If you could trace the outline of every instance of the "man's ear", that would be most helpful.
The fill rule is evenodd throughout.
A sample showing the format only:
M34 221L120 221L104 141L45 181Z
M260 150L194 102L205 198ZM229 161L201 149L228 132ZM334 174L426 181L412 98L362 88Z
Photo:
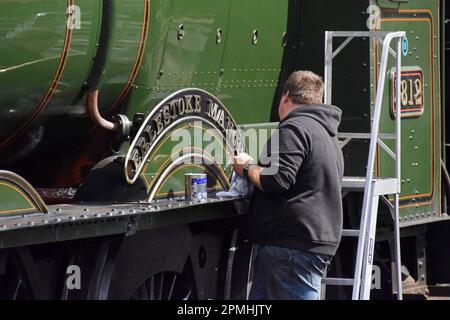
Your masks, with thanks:
M282 100L285 105L289 100L289 91L287 91L284 95L283 93Z

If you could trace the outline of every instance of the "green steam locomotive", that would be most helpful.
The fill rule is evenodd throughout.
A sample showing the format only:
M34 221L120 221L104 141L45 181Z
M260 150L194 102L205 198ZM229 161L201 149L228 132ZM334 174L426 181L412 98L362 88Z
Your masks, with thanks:
M270 0L50 0L26 1L1 0L0 9L0 299L245 299L249 290L252 250L246 234L247 197L218 197L217 192L229 189L233 172L229 161L234 153L249 149L256 156L278 122L277 109L283 83L293 70L305 69L324 74L324 31L363 31L369 29L406 32L401 87L402 146L400 216L402 241L403 289L407 297L428 298L447 295L450 281L449 220L447 213L450 185L446 154L447 148L445 78L449 45L446 36L448 17L443 0L347 0L344 7L342 1ZM335 62L332 102L343 109L342 136L347 176L364 176L369 143L368 139L346 139L348 135L371 131L371 109L376 93L381 50L379 42L366 38L355 40ZM395 290L391 277L392 229L388 207L380 206L375 262L380 278L371 297L390 298ZM184 198L186 173L207 173L209 199L191 202ZM391 129L395 122L395 64L391 62L383 106L387 110L381 120L381 129ZM329 274L341 276L353 272L354 243L344 240ZM362 195L352 191L343 196L346 226L358 225ZM385 177L395 170L380 149L377 156L376 175ZM327 289L328 298L349 298L347 289ZM196 143L179 143L186 134ZM249 134L256 138L249 143Z

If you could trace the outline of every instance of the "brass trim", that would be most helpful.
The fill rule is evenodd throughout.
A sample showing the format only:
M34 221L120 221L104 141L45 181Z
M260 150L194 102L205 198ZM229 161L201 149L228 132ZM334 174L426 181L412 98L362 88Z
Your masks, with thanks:
M0 170L0 179L10 182L15 185L19 187L24 192L27 199L32 201L32 203L35 207L40 213L48 213L48 209L45 203L35 189L24 179L20 176L12 172Z
M144 156L140 165L137 169L132 179L128 176L128 165L130 158L130 152L135 148L137 141L136 137L129 147L126 158L124 168L124 172L126 179L129 184L134 184L145 167L147 159L165 136L169 132L174 128L180 124L186 122L198 120L198 121L206 123L213 128L217 128L217 125L210 121L199 116L186 116L175 121L166 127L162 131L154 141ZM236 122L228 110L220 101L216 96L204 90L196 88L185 88L170 95L160 102L149 114L136 135L137 138L142 134L149 120L170 100L183 92L193 90L200 92L213 98L220 103L223 108L227 111L232 122L237 126ZM242 142L244 141L238 130L239 137ZM225 147L229 147L229 141L225 139L227 146Z

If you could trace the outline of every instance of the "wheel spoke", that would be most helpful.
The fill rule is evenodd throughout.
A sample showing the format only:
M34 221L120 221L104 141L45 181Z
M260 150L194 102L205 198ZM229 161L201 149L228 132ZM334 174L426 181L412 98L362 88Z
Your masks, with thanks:
M16 286L13 292L12 300L17 300L18 294L19 294L20 286L21 288L23 281L22 283L22 279L19 278L16 284Z
M152 276L150 280L150 300L156 300L155 297L155 276Z
M173 292L175 285L177 277L177 274L174 274L174 275L170 289L168 296L168 300L171 300L173 293Z
M40 292L39 283L32 280L36 280L36 276L33 272L33 261L26 247L19 249L15 249L5 254L6 253L1 254L2 261L0 281L0 299L10 300L27 299L39 299L40 295L35 293Z
M158 300L163 300L163 290L164 286L163 288L164 282L164 273L161 273L160 278L160 280Z
M186 296L186 297L183 298L183 300L190 300L190 298L192 294L192 290L190 287L189 290Z
M133 298L145 300L167 300L169 301L174 299L181 300L189 300L193 298L195 294L195 290L192 283L191 277L187 277L184 273L180 275L174 272L167 271L155 274L147 279L142 284L136 291L132 297Z
M17 273L9 276L1 276L0 281L1 294L0 299L10 300L27 299L33 298L31 293L30 289L27 285L26 281L23 278L21 274Z

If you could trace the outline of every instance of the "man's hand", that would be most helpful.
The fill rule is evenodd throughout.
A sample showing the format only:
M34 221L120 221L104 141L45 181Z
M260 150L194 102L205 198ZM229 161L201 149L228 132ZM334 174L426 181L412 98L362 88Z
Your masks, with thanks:
M253 161L252 157L245 153L240 154L240 155L233 157L233 168L236 173L240 176L242 177L243 175L243 170L244 166L249 164L253 162Z
M253 163L253 159L247 154L243 153L233 158L233 166L234 170L238 175L242 177L243 176L243 172L244 166L248 165ZM248 179L249 177L250 182L254 184L259 189L264 192L264 190L261 184L261 180L260 178L262 169L264 168L257 166L259 165L252 165L249 170Z

